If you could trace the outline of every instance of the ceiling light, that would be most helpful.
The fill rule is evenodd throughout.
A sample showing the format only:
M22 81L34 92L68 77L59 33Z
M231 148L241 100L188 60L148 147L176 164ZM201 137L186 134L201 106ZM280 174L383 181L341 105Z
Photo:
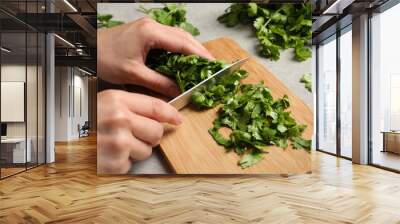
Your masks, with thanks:
M93 74L85 70L78 67L78 71L79 70L84 73L90 76L94 75Z
M7 53L10 53L12 51L4 47L1 47L1 51L3 51Z
M328 8L324 10L322 14L326 15L327 14L342 14L344 9L354 2L354 0L335 0Z
M60 36L56 34L53 35L58 38L58 39L62 41L66 44L73 48L75 48L75 45L65 39Z
M326 9L324 11L322 14L326 14L331 13L332 9L334 9L340 1L341 0L337 0Z
M78 10L69 2L67 1L69 0L63 0L65 4L67 4L74 12L78 12Z

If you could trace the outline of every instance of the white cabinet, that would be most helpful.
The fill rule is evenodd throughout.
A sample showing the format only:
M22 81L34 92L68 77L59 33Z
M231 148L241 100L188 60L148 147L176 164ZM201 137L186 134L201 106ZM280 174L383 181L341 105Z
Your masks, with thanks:
M7 147L8 150L12 151L12 163L20 163L31 162L32 160L32 155L31 151L32 146L32 142L30 138L29 137L25 143L25 138L8 138L6 139L2 139L1 141L2 147ZM25 144L27 143L26 152L25 149Z

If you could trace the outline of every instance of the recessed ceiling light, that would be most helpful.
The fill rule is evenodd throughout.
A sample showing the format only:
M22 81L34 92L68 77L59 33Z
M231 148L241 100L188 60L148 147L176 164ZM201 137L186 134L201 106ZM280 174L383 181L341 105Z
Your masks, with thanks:
M322 14L342 14L344 9L354 2L356 0L335 0L330 6L324 10Z
M60 36L56 34L53 35L63 42L73 48L75 48L75 45L65 39Z
M93 74L85 70L78 67L78 71L79 70L84 73L90 76L94 75Z
M63 0L65 4L67 4L74 12L78 12L78 10L67 0Z
M10 53L12 51L4 47L1 47L1 51L3 51L7 53Z

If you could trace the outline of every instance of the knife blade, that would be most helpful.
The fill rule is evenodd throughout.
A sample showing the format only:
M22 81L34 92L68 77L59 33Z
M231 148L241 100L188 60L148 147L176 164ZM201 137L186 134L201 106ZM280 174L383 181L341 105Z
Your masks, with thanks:
M170 104L178 110L182 109L184 107L188 104L189 104L191 97L194 91L198 90L202 87L209 85L211 83L215 83L216 79L221 77L225 75L229 75L240 69L240 67L251 57L247 57L239 60L229 65L218 71L206 79L202 81L196 85L178 96L172 100L168 102Z

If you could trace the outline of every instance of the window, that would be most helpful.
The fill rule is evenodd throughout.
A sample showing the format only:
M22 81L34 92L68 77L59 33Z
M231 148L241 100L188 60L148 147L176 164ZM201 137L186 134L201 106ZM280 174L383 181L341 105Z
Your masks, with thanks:
M336 36L334 36L321 45L319 45L318 52L318 125L318 144L317 149L331 153L336 153Z
M400 94L400 64L398 58L398 52L400 52L400 46L398 42L400 38L400 34L396 28L400 19L400 5L398 4L381 13L373 15L371 19L371 61L371 76L370 119L371 123L370 128L371 145L370 160L372 164L400 171L400 102L399 98Z
M340 155L345 157L352 158L352 38L351 25L343 30L340 39L340 145Z

